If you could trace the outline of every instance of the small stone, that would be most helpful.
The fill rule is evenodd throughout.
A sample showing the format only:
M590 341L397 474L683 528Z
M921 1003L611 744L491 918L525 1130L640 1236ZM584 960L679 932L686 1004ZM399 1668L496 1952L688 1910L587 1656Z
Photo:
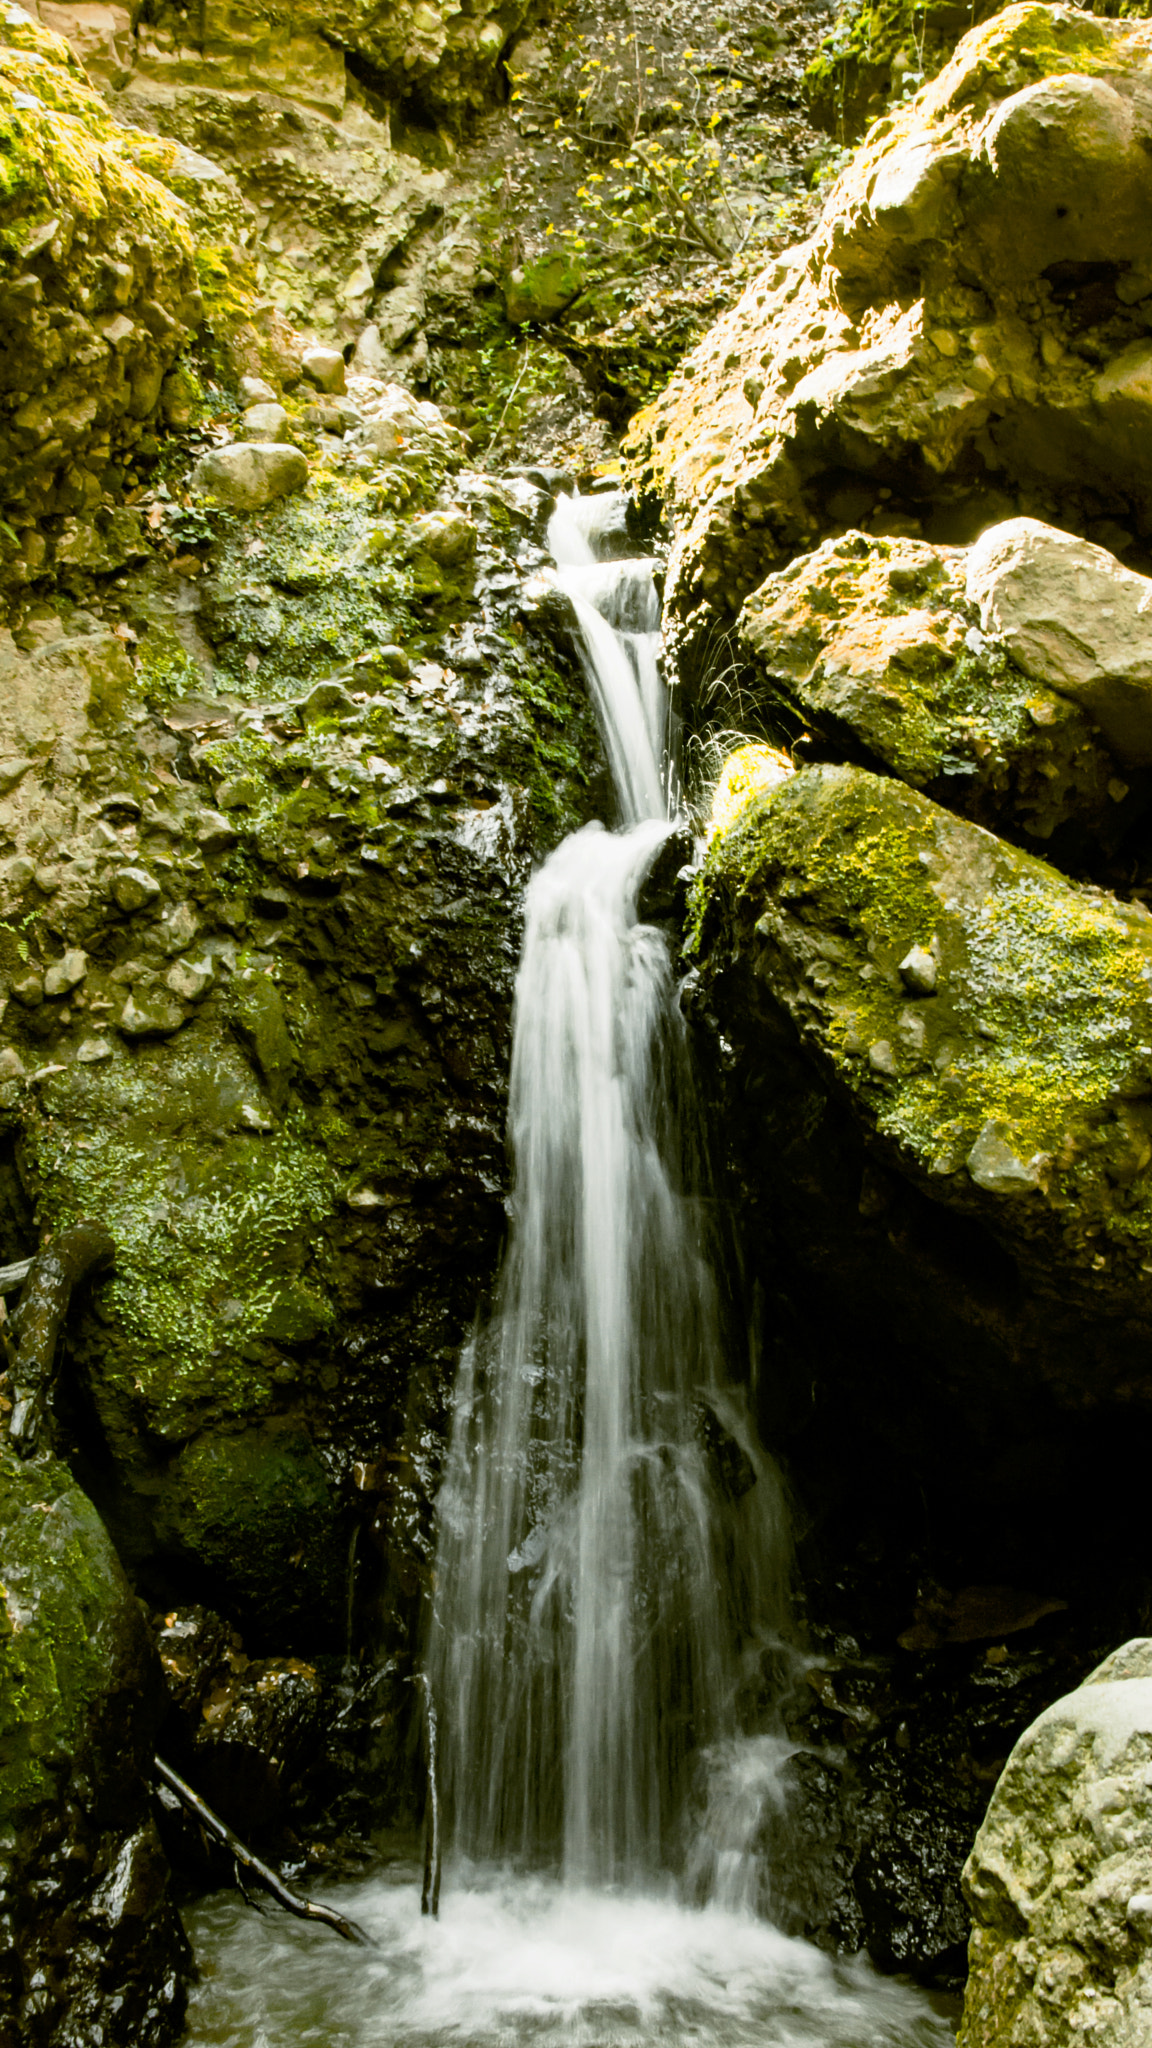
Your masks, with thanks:
M160 885L150 873L140 867L127 867L114 876L111 886L111 893L118 907L126 913L134 912L154 901L160 893Z
M6 756L0 759L0 795L7 795L19 782L33 764L30 758L19 756Z
M1126 1911L1127 1921L1139 1938L1145 1941L1152 1939L1152 1892L1136 1892L1128 1901Z
M282 443L241 442L215 450L199 460L192 473L193 487L209 494L222 504L237 510L257 510L304 485L308 476L308 461L300 450Z
M1041 1167L1046 1163L1045 1155L1036 1154L1028 1162L1020 1158L1011 1141L1011 1134L1006 1124L989 1118L983 1126L965 1162L971 1179L986 1191L1003 1195L1030 1193L1039 1188Z
M938 970L936 959L925 947L913 946L901 962L898 970L905 987L911 994L928 995L936 991Z
M898 1074L898 1065L890 1040L875 1041L869 1048L868 1055L869 1066L877 1073L891 1078Z
M0 1083L8 1082L25 1078L26 1070L18 1053L11 1046L0 1050Z
M200 928L200 920L189 903L185 901L177 905L162 922L158 934L163 951L169 956L182 951L192 943Z
M390 643L380 647L376 652L375 657L388 673L402 680L410 676L412 672L412 665L404 649L397 645Z
M931 331L930 339L939 353L947 358L953 358L958 354L960 345L957 335L950 329L941 328Z
M305 377L319 389L327 394L343 394L346 389L344 357L339 351L321 347L315 347L305 351L301 362Z
M241 398L246 409L259 405L277 402L276 393L271 385L264 379L248 376L240 378L239 389Z
M205 810L197 822L196 835L198 843L205 853L210 854L222 851L236 842L238 834L235 827L222 813Z
M288 415L286 409L278 402L258 404L246 409L242 417L240 428L240 437L243 442L264 443L282 443L288 440Z
M182 1001L193 1003L199 1001L211 986L214 978L214 968L210 959L206 958L199 963L179 960L168 971L165 977L166 986Z
M263 1112L255 1106L245 1103L240 1108L239 1121L242 1128L258 1132L269 1132L275 1127Z
M92 1036L83 1040L77 1049L76 1058L78 1062L86 1064L97 1063L112 1057L113 1047L106 1037Z
M10 889L21 891L32 881L35 870L33 862L23 855L19 855L4 863L0 873Z
M429 512L421 515L413 522L421 547L435 562L445 567L456 567L471 559L475 552L477 538L476 529L470 518L457 506L445 510Z
M261 783L251 774L227 778L217 787L216 794L217 805L221 811L251 808L259 802L261 794Z
M170 1036L179 1028L183 1020L182 1012L172 1004L157 996L145 995L138 1001L134 994L129 996L118 1021L120 1032L129 1037Z
M38 1006L44 999L44 982L40 974L33 970L27 972L11 984L11 993L22 1005L29 1008Z
M47 970L44 982L45 994L50 997L66 995L83 981L88 971L88 956L83 949L70 949Z

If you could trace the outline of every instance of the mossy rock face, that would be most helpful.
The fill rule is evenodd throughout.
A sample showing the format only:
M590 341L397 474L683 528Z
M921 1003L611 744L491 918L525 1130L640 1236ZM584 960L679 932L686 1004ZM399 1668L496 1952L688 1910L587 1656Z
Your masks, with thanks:
M0 979L10 995L0 1056L0 1117L36 1221L9 1253L79 1215L101 1215L117 1241L117 1267L76 1317L64 1377L91 1405L84 1470L139 1584L168 1607L197 1588L269 1647L327 1645L340 1621L350 1521L366 1515L410 1591L431 1550L430 1504L457 1351L494 1264L504 1223L504 1114L520 893L533 861L600 805L596 724L574 661L543 636L527 586L549 505L525 479L483 479L462 470L459 443L432 406L353 380L380 445L307 442L307 489L252 516L174 501L169 524L200 574L185 579L152 557L99 597L100 615L64 603L28 605L0 647L9 687L0 736L19 776L0 806ZM272 1527L268 1488L225 1481L231 1463L283 1458L290 1525ZM386 1470L389 1513L354 1472Z
M12 2039L54 2046L82 2037L158 2048L179 2032L189 1953L167 1889L167 1867L150 1814L144 1777L163 1710L160 1667L135 1598L97 1513L63 1466L44 1455L24 1463L0 1442L0 1919L5 2026L16 2025Z
M911 784L979 821L1043 842L1074 821L1095 838L1115 839L1126 819L1120 807L1131 790L1097 727L1079 706L1024 672L980 631L980 610L966 592L967 551L849 532L770 576L748 599L740 616L738 635L762 679L764 706L810 723L826 740L865 752Z
M117 125L64 41L12 5L0 20L0 511L0 585L19 583L43 570L54 557L112 568L139 551L139 517L108 510L103 478L140 440L160 398L163 380L200 312L189 220L182 204L132 157L133 132Z
M701 647L767 573L848 527L948 544L970 542L992 521L1034 516L1119 550L1144 541L1152 461L1152 388L1146 305L1152 290L1145 225L1152 198L1152 165L1136 138L1132 111L1152 80L1152 30L1055 6L1017 4L967 33L938 77L874 127L830 193L816 234L761 274L633 425L628 446L635 482L663 500L677 530L667 589L671 618L682 640Z
M254 1427L236 1434L205 1433L179 1454L167 1476L158 1532L161 1543L182 1559L194 1562L200 1581L214 1593L221 1588L228 1609L280 1641L301 1629L322 1640L328 1634L338 1641L346 1608L347 1539L341 1539L336 1495L323 1464L305 1430L291 1424Z
M1122 1646L1075 1691L1051 1705L1016 1744L996 1788L963 1876L974 1919L960 2048L1028 2048L1041 2039L1047 2048L1070 2048L1093 2035L1119 2048L1139 2048L1152 2027L1152 1988L1147 1961L1147 1932L1152 1916L1152 1801L1148 1768L1152 1759L1152 1642L1140 1638Z
M827 1088L847 1106L877 1157L937 1203L980 1221L1030 1283L1079 1312L1134 1317L1145 1328L1152 1305L1152 919L1144 909L1071 885L1051 868L890 780L850 767L807 769L750 803L713 841L697 893L694 950L724 1029L739 1028L747 1059L757 1044L738 1018L753 989L788 1020ZM1058 1354L1044 1369L1076 1379L1077 1363ZM1085 1385L1100 1367L1084 1361Z

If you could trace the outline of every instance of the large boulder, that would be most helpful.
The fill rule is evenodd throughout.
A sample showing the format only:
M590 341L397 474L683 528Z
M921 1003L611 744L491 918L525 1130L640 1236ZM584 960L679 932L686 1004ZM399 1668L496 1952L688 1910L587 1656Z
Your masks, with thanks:
M1145 224L1152 199L1152 160L1142 142L1152 84L1152 28L1098 19L1068 7L1015 5L966 36L940 77L875 127L831 193L816 234L760 275L633 427L633 475L667 502L678 532L669 576L673 614L703 627L711 610L734 610L767 571L849 525L948 543L971 541L993 517L1038 516L1120 546L1145 538L1152 467L1152 346L1147 333L1152 290Z
M881 538L854 532L829 541L766 578L746 602L738 623L739 640L762 683L766 706L809 723L825 741L860 750L910 783L978 820L1044 840L1072 820L1107 840L1127 822L1129 783L1082 703L1089 701L1067 674L1035 646L1030 621L1052 617L1047 584L1038 576L1031 603L1017 597L1012 635L1002 633L1003 598L980 605L973 599L973 571L967 551L905 538ZM1125 572L1112 556L1034 522L1013 522L992 530L971 554L984 565L998 540L1025 523L1056 559L1098 557L1100 582L1152 597L1152 582ZM1130 696L1152 716L1152 689L1137 680L1142 654L1129 648ZM1089 609L1084 632L1107 633L1107 620Z
M0 18L0 140L5 165L0 201L0 582L21 582L43 571L53 557L97 568L117 566L139 549L139 517L109 509L127 460L159 403L164 377L199 315L200 304L187 211L177 198L134 160L136 137L113 119L63 39L11 4Z
M72 2044L106 2042L120 2048L160 2048L180 2031L190 1955L168 1888L168 1870L150 1810L145 1775L164 1707L160 1668L142 1614L96 1511L62 1466L46 1456L21 1462L4 1440L0 1442L0 1876L0 2040L6 2048L72 2048Z
M1073 1693L1051 1705L1018 1742L1000 1779L965 1870L963 1883L975 1919L960 2048L1080 2048L1086 2040L1117 2048L1143 2048L1152 2036L1152 1640L1124 1644Z
M891 779L845 766L808 768L751 797L714 837L697 890L691 946L750 1106L788 1067L780 1036L801 1050L830 1100L845 1106L878 1169L906 1179L930 1205L978 1222L1002 1256L1050 1322L1058 1304L1104 1329L1114 1317L1112 1347L1085 1339L1044 1346L1034 1322L1022 1369L1047 1380L1060 1399L1102 1398L1120 1385L1147 1399L1152 1386L1138 1362L1152 1324L1152 1236L1148 1200L1152 1144L1152 919L1145 909L1072 884L1048 866ZM827 1260L837 1227L834 1201L825 1206Z

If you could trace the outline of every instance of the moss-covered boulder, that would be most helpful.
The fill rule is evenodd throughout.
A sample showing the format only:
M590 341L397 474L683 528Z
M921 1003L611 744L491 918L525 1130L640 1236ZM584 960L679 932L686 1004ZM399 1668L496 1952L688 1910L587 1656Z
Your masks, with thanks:
M52 561L87 556L94 566L117 567L139 546L139 519L115 509L123 459L139 442L160 399L163 380L200 312L190 229L183 204L133 159L133 135L116 124L64 41L11 4L0 19L0 579L9 585L39 573Z
M848 533L770 575L746 601L738 623L739 639L763 681L762 705L770 712L800 719L827 743L865 753L909 783L975 819L1044 841L1073 820L1097 837L1115 838L1126 821L1131 788L1093 719L1047 678L1017 666L998 639L987 639L980 628L981 610L968 591L968 553L915 540ZM1083 552L1085 545L1052 533L1055 542ZM1093 550L1122 578L1126 572L1101 550ZM1152 595L1148 580L1129 576L1124 580Z
M1018 1742L996 1787L963 1877L974 1919L960 2048L1070 2048L1092 2038L1115 2048L1141 2048L1152 2028L1152 1642L1138 1638L1113 1653L1078 1689L1049 1707Z
M709 611L734 609L769 569L848 526L948 543L970 541L991 519L1028 514L1121 546L1145 534L1152 451L1147 314L1152 284L1144 225L1152 198L1152 167L1138 136L1152 69L1152 30L1029 0L968 33L939 77L876 126L833 189L816 233L759 277L633 426L632 461L637 480L664 498L678 527L669 585L674 612L703 628Z
M775 1058L770 1033L759 1044L748 1008L760 1004L787 1020L832 1097L847 1106L877 1164L906 1177L923 1196L978 1221L1014 1263L1026 1286L1084 1315L1130 1318L1130 1333L1147 1328L1152 1312L1152 921L1145 908L1073 886L1049 867L893 781L850 766L801 771L749 802L713 840L697 892L694 950L723 1030L738 1038L747 1084L754 1086L758 1060ZM1132 1371L1132 1357L1118 1348L1111 1364L1054 1346L1030 1367L1058 1381L1069 1398L1100 1397Z
M161 1669L137 1603L99 1517L62 1465L45 1456L23 1462L0 1442L0 2041L40 2048L98 2039L126 2048L166 2043L179 2032L190 1953L169 1896L167 1866L149 1809L145 1775L162 1712Z

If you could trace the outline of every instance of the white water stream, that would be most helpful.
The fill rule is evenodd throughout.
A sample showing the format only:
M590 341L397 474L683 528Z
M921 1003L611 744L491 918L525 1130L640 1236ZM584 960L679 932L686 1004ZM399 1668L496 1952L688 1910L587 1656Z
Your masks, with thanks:
M545 2034L568 2043L754 2044L779 2048L941 2048L952 2032L923 1996L784 1936L758 1915L772 1888L754 1853L765 1805L778 1804L785 1745L777 1735L741 1736L738 1695L785 1624L787 1529L779 1486L725 1377L725 1344L708 1246L707 1211L693 1174L690 1092L666 941L636 914L642 883L671 826L657 596L649 561L597 561L597 536L618 518L618 499L562 500L549 534L600 720L624 828L587 827L566 839L532 879L517 989L509 1120L513 1173L509 1240L491 1315L463 1357L445 1485L427 1666L439 1718L442 1792L451 1845L439 1921L421 1920L415 1871L328 1893L379 1939L378 1951L345 1951L325 1931L252 1915L224 1896L192 1916L204 1979L193 2001L192 2041L223 2048L373 2048L376 2043L517 2042ZM727 1447L741 1481L718 1486L716 1444Z

